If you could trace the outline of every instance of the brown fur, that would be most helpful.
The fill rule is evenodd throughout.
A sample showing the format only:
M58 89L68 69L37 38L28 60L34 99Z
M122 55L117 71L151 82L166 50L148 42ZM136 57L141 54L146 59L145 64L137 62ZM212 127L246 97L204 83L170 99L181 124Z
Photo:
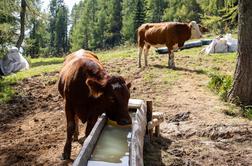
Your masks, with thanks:
M176 22L166 22L162 23L148 23L141 25L138 29L138 36L139 58L139 67L141 67L141 57L142 51L144 48L145 64L147 67L147 59L148 51L151 46L159 45L163 45L167 47L168 48L169 60L169 67L173 68L174 67L175 67L173 50L175 49L173 47L177 44L178 48L182 47L186 41L190 39L192 35L191 32L191 24L188 24Z
M63 67L60 73L60 77L58 85L58 89L61 95L64 99L65 105L65 111L67 122L67 137L66 142L62 156L63 159L70 159L72 136L76 141L78 138L78 119L80 119L83 123L87 122L87 127L85 133L87 137L94 125L97 119L101 114L105 112L110 119L117 121L117 123L123 125L131 123L131 119L128 112L128 102L130 95L129 90L130 84L126 84L125 80L119 76L110 76L105 70L103 66L99 61L97 56L93 53L82 49L67 56L64 63ZM119 88L113 88L113 84L119 85Z
M145 43L145 41L151 44L151 45L162 44L167 46L169 50L172 50L172 48L177 42L180 47L182 47L185 41L190 39L191 35L191 29L188 24L172 22L168 22L166 23L149 23L141 25L138 29L138 45L139 47L143 47Z

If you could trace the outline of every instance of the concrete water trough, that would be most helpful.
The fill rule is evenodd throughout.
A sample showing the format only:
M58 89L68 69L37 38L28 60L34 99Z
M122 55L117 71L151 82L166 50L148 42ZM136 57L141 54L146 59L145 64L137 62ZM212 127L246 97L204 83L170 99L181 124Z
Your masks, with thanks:
M152 129L156 127L155 131L155 135L158 135L159 129L159 125L163 120L163 116L158 117L154 115L152 117L152 102L147 102L147 105L143 100L135 99L129 99L129 105L130 113L132 120L132 125L124 127L113 124L110 120L108 120L105 114L99 117L89 136L87 137L79 154L73 164L73 166L107 166L105 165L114 166L143 166L143 152L144 140L146 132L151 136Z

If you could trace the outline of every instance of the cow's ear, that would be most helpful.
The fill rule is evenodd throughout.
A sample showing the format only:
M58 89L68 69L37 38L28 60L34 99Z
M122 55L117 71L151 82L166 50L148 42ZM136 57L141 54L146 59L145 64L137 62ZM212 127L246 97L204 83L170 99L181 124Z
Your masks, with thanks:
M89 95L94 97L97 98L99 97L103 94L104 90L104 85L100 82L98 82L98 81L94 79L88 78L86 81L86 83L89 89Z
M129 90L132 84L131 83L131 82L129 82L127 83L127 87Z

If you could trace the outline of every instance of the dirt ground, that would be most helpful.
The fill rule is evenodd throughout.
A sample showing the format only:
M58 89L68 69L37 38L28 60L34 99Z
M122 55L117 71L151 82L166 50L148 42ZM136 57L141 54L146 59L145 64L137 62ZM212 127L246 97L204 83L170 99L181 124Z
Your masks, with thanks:
M104 64L110 73L114 73L121 74L132 81L131 97L147 100L152 100L154 105L154 111L160 111L165 113L165 120L161 126L161 136L153 139L145 145L144 154L144 161L146 166L177 165L242 165L247 166L252 165L252 122L246 119L239 117L232 117L224 114L225 110L230 109L229 105L223 102L207 88L208 77L185 65L188 57L176 57L177 67L176 71L171 71L170 78L164 82L164 74L168 70L165 65L161 65L163 61L166 61L166 57L158 56L149 58L150 66L146 68L138 69L136 59L129 58L123 59L116 59ZM72 164L72 160L68 161L61 161L60 158L63 148L66 136L66 125L62 98L59 96L56 85L58 72L54 72L28 78L14 85L17 92L14 97L9 103L0 105L0 165L65 165ZM73 142L71 159L75 159L81 147L77 142ZM84 134L84 126L82 125L82 134Z

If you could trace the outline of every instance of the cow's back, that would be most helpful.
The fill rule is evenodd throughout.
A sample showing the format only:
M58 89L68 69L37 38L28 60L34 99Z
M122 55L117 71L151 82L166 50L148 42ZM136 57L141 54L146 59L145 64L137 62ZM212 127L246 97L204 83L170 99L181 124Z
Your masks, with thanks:
M191 33L188 24L181 23L175 22L167 22L163 23L148 23L144 24L139 27L138 32L139 41L142 40L141 42L146 42L152 45L162 44L165 45L171 43L177 43L181 41L185 41L189 39L191 35Z
M77 51L67 56L64 63L60 73L60 79L58 84L58 88L61 95L65 98L74 102L80 101L80 102L89 97L89 91L88 87L85 82L87 78L92 77L98 80L102 80L106 74L104 71L102 64L100 63L97 57L91 52L82 49L82 50ZM82 100L79 99L84 99Z

